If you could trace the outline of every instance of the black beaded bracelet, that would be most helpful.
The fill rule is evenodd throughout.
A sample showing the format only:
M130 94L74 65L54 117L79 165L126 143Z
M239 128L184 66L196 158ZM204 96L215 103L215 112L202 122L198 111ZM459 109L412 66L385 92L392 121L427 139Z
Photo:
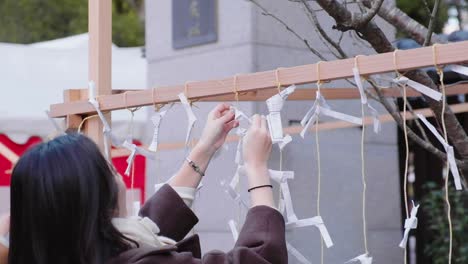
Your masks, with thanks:
M250 191L261 188L268 187L272 188L274 187L270 184L266 184L268 185L262 185L250 188L249 190L248 188L248 192L252 192Z

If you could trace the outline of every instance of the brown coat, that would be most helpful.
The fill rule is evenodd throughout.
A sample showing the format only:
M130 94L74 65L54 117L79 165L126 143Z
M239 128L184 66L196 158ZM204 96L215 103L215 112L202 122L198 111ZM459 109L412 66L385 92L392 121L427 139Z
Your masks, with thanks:
M160 235L179 241L176 245L159 248L136 248L124 252L107 262L107 264L157 264L161 263L168 264L247 264L251 263L260 264L287 264L287 253L285 239L285 225L283 217L278 211L266 206L257 206L250 209L247 215L246 220L233 249L227 253L219 251L213 251L206 253L202 258L198 234L184 238L198 221L196 215L185 204L179 196L169 185L165 185L146 203L140 212L141 216L150 218L160 227Z

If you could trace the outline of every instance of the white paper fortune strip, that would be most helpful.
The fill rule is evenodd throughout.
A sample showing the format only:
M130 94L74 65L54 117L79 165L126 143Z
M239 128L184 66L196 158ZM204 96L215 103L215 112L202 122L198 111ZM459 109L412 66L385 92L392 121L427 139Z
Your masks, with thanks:
M186 137L185 142L186 146L188 143L190 138L191 132L197 119L188 101L188 100L184 94L185 93L179 93L178 96L184 108L187 115L188 121L188 125Z
M251 122L251 120L247 115L237 108L233 106L231 106L230 109L233 110L234 110L235 114L235 119L238 120L244 119L245 120L249 122L250 124Z
M166 111L163 111L159 112L155 112L153 115L151 119L153 123L154 127L154 131L152 140L150 145L148 149L151 151L156 152L157 152L158 148L159 134L159 130L161 122L164 117L166 113Z
M405 228L402 241L400 242L399 247L404 248L406 248L410 230L412 229L416 229L418 224L418 220L416 216L417 216L418 209L420 205L415 206L414 201L412 201L413 205L412 209L411 210L410 217L405 220L404 228Z
M284 103L290 94L294 92L296 88L294 84L285 89L279 93L267 99L266 102L269 111L269 115L267 115L267 119L269 128L270 135L272 139L273 144L283 141L283 130L280 112L284 105Z
M0 236L0 244L7 248L9 248L9 234L5 235L7 236Z
M290 192L289 186L287 181L290 179L294 179L294 172L292 171L283 171L269 170L270 176L273 180L280 184L280 186L284 201L286 210L287 218L288 222L296 222L298 219L294 211L293 204Z
M361 99L361 103L363 104L367 104L367 96L365 93L365 89L362 83L361 77L359 71L360 70L356 67L354 67L353 70L354 79L359 90Z
M411 87L421 93L437 101L439 101L443 98L441 93L415 81L411 80L406 77L402 76L401 76L398 78L393 79L393 82L400 85L407 85Z
M370 112L373 119L373 125L374 133L379 134L381 130L382 129L378 111L368 103L367 105L369 112Z
M459 65L453 65L449 68L453 71L463 75L468 76L468 67Z
M237 227L237 223L232 219L228 221L228 224L230 228L234 241L237 241L238 239L239 233Z
M140 201L134 201L133 204L133 212L132 212L134 217L138 217L141 207L141 205Z
M316 96L316 100L313 105L309 110L301 121L301 125L304 127L300 134L304 139L305 134L308 130L311 124L315 123L315 122L320 114L328 116L337 119L352 123L359 125L362 125L362 119L360 118L349 115L331 110L330 106L327 103L324 97L317 90Z
M243 136L246 134L247 130L243 128L239 127L238 127L236 131L236 133L240 138L238 142L236 150L235 163L238 165L240 165L242 161L242 156L241 147L242 149Z
M372 264L372 261L373 259L369 254L365 253L366 254L363 254L346 262L345 263L345 264L354 262L358 262L358 261L362 264Z
M435 127L423 116L421 114L417 114L418 117L434 135L444 147L445 148L449 164L450 170L452 174L453 177L456 190L462 190L462 187L459 173L455 158L454 150L453 147L448 144L445 140L439 133Z
M239 193L238 193L228 184L224 181L221 181L220 183L222 187L223 187L225 191L234 201L238 203L245 208L248 209L248 205L246 204L242 198Z
M321 216L315 216L315 217L304 219L298 220L294 222L286 224L286 228L289 230L295 228L305 227L308 226L314 226L318 228L322 238L327 248L333 247L333 243L328 231L325 225Z
M278 143L278 145L281 151L282 150L283 150L285 146L291 142L292 142L292 138L288 133L283 139L282 141Z
M294 256L301 264L311 264L311 262L307 260L305 256L301 253L288 242L286 242L287 250L290 254Z
M129 176L131 167L137 154L140 154L150 159L155 159L155 157L154 153L141 147L136 146L136 145L125 140L122 144L121 146L131 151L131 153L127 159L127 167L125 173L125 175Z

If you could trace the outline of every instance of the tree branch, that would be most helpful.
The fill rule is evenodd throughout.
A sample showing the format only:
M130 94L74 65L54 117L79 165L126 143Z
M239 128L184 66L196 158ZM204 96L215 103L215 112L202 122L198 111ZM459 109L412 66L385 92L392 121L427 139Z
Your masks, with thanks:
M347 57L346 53L343 50L340 45L331 38L325 31L318 20L317 16L315 12L307 2L306 0L301 0L302 4L306 11L306 14L309 19L315 26L316 31L321 35L323 39L331 45L339 54L339 56L335 54L335 57L340 58L342 59Z
M428 46L430 43L431 45L431 39L435 24L436 19L438 12L440 4L440 0L435 0L429 23L428 28L427 34L425 40L423 44L423 46Z
M391 6L387 4L383 4L379 10L378 15L382 18L388 23L392 25L406 33L409 37L413 39L420 44L423 45L426 36L428 31L427 28L422 25L410 17L405 13L396 7ZM432 32L432 38L433 42L440 43L445 43L446 41L442 39L437 35ZM369 8L372 5L371 0L362 0L364 5Z
M306 45L306 46L309 50L310 51L322 60L327 60L323 55L312 47L309 43L307 39L301 36L294 30L284 21L274 14L270 12L257 1L255 0L245 0L252 3L257 6L261 11L262 9L262 14L266 16L270 16L271 17L282 25L297 38Z
M373 3L370 8L367 12L363 14L358 18L353 21L352 20L353 28L356 29L360 28L366 25L373 19L380 9L384 1L385 0L374 0Z

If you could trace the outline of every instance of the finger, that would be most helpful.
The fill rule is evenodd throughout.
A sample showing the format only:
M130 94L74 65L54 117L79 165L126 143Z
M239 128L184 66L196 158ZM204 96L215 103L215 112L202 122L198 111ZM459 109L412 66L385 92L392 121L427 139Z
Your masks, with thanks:
M224 129L226 133L228 133L234 128L238 127L239 125L239 121L235 120L233 120L229 122L224 125Z
M256 128L260 128L261 126L261 119L260 115L256 114L255 114L252 119L252 127Z
M234 111L229 111L228 109L228 112L220 117L219 116L219 120L223 123L227 123L232 121L233 119L234 121L235 115Z
M267 130L267 121L265 116L262 116L261 118L261 122L260 127L262 130Z
M218 118L223 115L222 114L224 111L229 110L230 106L229 104L225 103L220 103L222 104L218 104L211 112L212 116L216 118Z

